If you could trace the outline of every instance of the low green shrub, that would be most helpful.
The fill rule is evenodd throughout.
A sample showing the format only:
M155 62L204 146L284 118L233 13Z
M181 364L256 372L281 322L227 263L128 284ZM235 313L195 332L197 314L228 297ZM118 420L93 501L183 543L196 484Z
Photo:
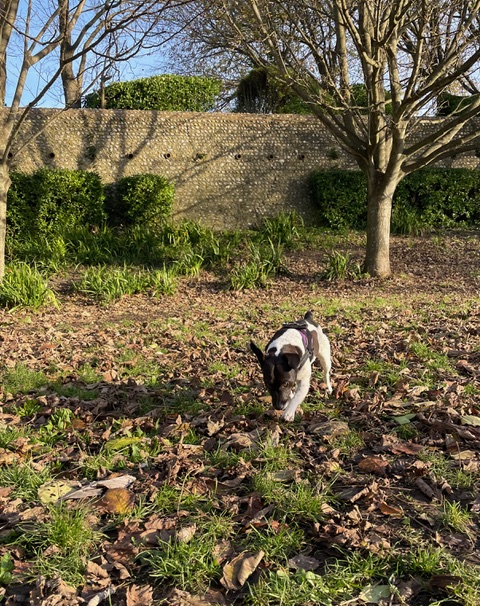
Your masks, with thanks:
M367 186L365 176L359 171L353 171L336 169L317 171L311 176L311 188L314 202L320 211L320 221L322 225L335 229L364 229L366 225L367 211Z
M480 223L480 172L475 170L446 168L425 168L405 177L398 186L394 195L392 213L392 232L413 235L437 228L449 228L461 225L474 225ZM337 170L327 170L314 173L311 179L313 200L320 210L321 224L334 229L365 229L367 214L367 188L365 176L359 171Z
M394 227L404 209L416 212L420 222L431 228L436 228L440 227L449 228L459 225L470 225L480 222L480 171L458 168L453 169L437 168L427 168L413 173L400 182L395 193L393 209L394 213L393 222Z
M138 174L120 179L116 186L114 194L112 193L107 200L107 210L109 217L109 222L113 225L128 227L134 226L151 227L157 227L167 220L172 210L174 193L174 186L163 176L151 174Z
M78 170L50 169L43 168L30 175L13 172L11 176L12 183L8 193L7 208L7 225L10 234L15 235L52 233L60 228L79 226L99 226L106 220L104 208L104 190L100 177L95 173Z

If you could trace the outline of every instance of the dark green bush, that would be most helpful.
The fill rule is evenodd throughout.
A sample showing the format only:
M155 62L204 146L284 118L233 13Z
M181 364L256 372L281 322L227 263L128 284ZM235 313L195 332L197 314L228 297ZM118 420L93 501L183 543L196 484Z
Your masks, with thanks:
M398 185L394 199L392 223L394 228L396 224L402 224L401 216L403 212L415 213L421 223L430 228L443 228L453 227L460 224L471 225L480 222L480 173L474 170L462 169L428 168L413 173L407 177Z
M100 177L95 173L77 170L41 169L31 175L11 173L12 184L8 193L7 210L7 222L9 233L18 234L27 232L34 233L49 233L58 229L83 225L100 226L106 219L104 208L104 191Z
M472 225L480 223L480 172L475 170L442 168L426 168L418 171L404 178L398 186L394 196L392 214L392 232L397 233L420 233L429 229L453 227L460 225ZM312 187L313 199L320 210L321 224L335 229L344 228L362 229L366 228L367 196L366 178L360 171L330 170L315 172L312 177Z
M311 178L311 186L313 198L320 211L320 221L322 225L335 229L351 228L356 229L362 229L366 226L367 208L367 188L365 176L359 171L353 171L336 169L315 172Z
M109 217L109 221L112 225L153 227L160 225L169 217L172 209L174 194L174 186L164 177L152 174L140 174L122 178L117 184L114 191L107 201L107 210Z
M443 116L450 115L454 113L460 113L465 110L478 98L478 94L472 95L457 95L445 92L438 96L437 101L437 115Z
M154 110L165 111L195 111L202 112L209 111L214 108L215 100L221 90L221 81L215 78L192 76L166 75L159 75L125 82L116 82L105 87L105 95L106 109ZM86 97L85 104L87 108L100 108L100 94L97 90Z

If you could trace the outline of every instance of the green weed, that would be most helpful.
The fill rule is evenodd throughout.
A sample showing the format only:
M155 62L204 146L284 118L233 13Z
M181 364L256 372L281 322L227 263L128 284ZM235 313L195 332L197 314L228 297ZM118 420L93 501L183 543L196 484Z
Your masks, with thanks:
M327 254L327 265L320 278L327 281L360 279L362 272L360 264L350 258L349 254L343 254L337 251Z
M55 294L51 288L49 288L48 281L36 267L22 262L17 262L9 265L0 284L0 305L13 309L21 307L31 308L36 310L41 307L50 305L58 308L59 304Z

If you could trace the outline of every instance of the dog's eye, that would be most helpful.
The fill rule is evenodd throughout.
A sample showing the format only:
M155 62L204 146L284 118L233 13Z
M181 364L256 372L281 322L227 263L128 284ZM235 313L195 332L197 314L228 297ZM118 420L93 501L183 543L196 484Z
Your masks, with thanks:
M287 381L283 381L285 382L282 382L282 387L285 388L291 387L293 385L289 382Z

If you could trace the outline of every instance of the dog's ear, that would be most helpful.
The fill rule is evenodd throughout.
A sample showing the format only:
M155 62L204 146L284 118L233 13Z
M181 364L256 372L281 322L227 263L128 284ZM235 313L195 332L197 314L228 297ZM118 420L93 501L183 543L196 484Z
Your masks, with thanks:
M286 345L282 347L281 353L285 358L290 369L296 370L300 363L301 357L301 353L297 347L292 345Z
M265 356L263 351L252 341L250 343L250 347L251 351L255 354L261 366L262 366L265 359Z
M304 318L304 319L311 323L312 323L313 319L312 311L310 310L309 310L305 313Z

